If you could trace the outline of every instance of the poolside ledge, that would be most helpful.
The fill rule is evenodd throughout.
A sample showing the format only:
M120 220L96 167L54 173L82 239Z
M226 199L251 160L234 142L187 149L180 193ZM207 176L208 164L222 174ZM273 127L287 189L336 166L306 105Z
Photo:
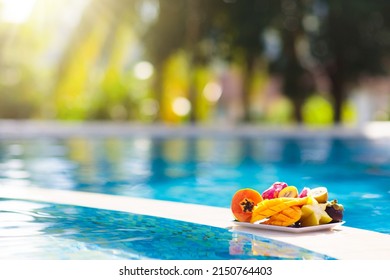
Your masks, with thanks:
M26 138L49 137L63 138L70 137L140 137L186 137L209 136L217 137L238 136L250 137L275 136L280 136L298 138L327 138L331 137L346 138L356 137L377 138L390 138L390 122L371 122L358 126L349 126L341 125L316 127L300 125L277 125L255 124L226 124L226 123L188 125L172 125L161 123L146 124L129 122L92 121L84 122L58 121L38 120L0 120L0 138Z

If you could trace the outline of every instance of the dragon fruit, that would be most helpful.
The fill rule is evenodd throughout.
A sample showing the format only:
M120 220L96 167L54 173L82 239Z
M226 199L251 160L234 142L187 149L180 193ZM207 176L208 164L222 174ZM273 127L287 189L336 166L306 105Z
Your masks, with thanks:
M279 194L279 192L283 189L288 186L285 182L274 182L269 188L265 190L262 194L263 199L270 199L277 198Z

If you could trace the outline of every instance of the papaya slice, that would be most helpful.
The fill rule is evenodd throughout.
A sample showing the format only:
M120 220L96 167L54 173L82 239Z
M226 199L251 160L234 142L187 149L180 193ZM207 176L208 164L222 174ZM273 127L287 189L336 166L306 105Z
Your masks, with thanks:
M253 207L263 200L261 195L258 191L248 188L238 190L233 196L231 203L231 210L236 220L240 222L250 222L252 215Z

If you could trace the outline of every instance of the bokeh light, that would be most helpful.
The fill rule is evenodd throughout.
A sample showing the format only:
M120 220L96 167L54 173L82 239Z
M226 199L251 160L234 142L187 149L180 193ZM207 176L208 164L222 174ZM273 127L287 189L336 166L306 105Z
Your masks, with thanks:
M187 98L183 97L178 97L176 98L175 98L172 104L172 109L175 114L179 116L187 116L191 109L191 104L189 100Z
M150 62L144 61L140 61L142 62L137 63L134 68L134 73L136 77L137 78L141 80L146 80L150 78L153 74L154 70L153 66Z
M36 0L2 0L0 1L1 13L1 17L2 21L10 23L19 24L25 22L29 17L30 16L36 2Z
M222 89L221 85L215 82L209 82L209 84L208 82L204 88L203 93L203 94L208 101L213 102L217 102L220 98L222 94Z

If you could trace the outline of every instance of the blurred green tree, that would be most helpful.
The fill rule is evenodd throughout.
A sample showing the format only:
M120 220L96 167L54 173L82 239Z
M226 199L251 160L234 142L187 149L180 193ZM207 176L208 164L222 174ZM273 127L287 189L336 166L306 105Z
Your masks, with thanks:
M214 49L216 31L221 17L224 11L225 3L221 0L215 0L211 1L203 0L158 0L159 9L158 18L149 28L143 37L146 56L153 64L155 68L155 78L154 91L159 104L163 104L163 80L162 78L164 66L169 57L180 50L184 50L187 56L189 73L189 83L188 94L191 104L190 116L189 118L191 122L196 122L199 118L198 106L197 106L199 95L196 84L196 71L198 68L208 64L215 53L215 47ZM160 113L157 119L162 120L163 108L160 108Z
M307 1L285 0L273 1L277 6L274 10L273 19L271 25L273 28L279 30L280 46L280 53L275 59L270 61L270 72L281 76L282 80L282 91L292 102L294 110L294 118L299 123L303 123L302 108L305 101L315 90L314 78L311 71L305 63L299 50L300 43L305 40L305 31L302 24L307 6Z
M364 1L306 0L90 0L79 21L75 20L71 36L64 39L66 46L55 51L55 61L42 63L42 57L51 56L53 35L57 29L43 26L38 18L45 11L52 11L45 1L37 1L41 9L36 10L36 21L17 25L1 23L0 31L0 117L30 118L36 116L54 116L61 119L94 119L139 120L143 116L139 105L146 99L152 106L155 98L161 110L157 118L162 121L164 104L171 106L172 100L165 100L163 94L163 84L169 73L175 72L180 89L191 104L190 116L181 119L195 122L207 118L207 111L215 104L206 100L202 93L215 74L211 66L217 57L233 65L239 65L244 87L239 91L244 109L243 121L254 121L250 109L253 105L252 87L261 67L267 64L269 73L279 75L283 81L282 91L292 102L297 122L306 121L302 114L302 106L315 89L313 73L319 70L328 76L334 111L332 115L335 123L342 122L342 111L349 89L357 84L363 75L371 76L389 73L390 41L390 20L387 14L390 9L390 2L385 0ZM154 65L154 97L147 80L138 79L132 71L134 63L146 58ZM262 80L270 77L264 70ZM44 105L51 102L55 105Z
M312 0L311 18L314 23L308 31L311 42L311 52L316 60L316 64L328 75L330 82L330 92L333 98L334 116L334 122L339 124L342 120L342 109L350 86L355 84L363 74L371 76L376 75L388 74L389 66L388 59L390 47L390 27L388 17L390 10L390 2L383 0L376 0L368 1L360 0L348 1L326 0Z
M164 65L168 58L176 51L182 47L185 36L185 27L184 23L186 18L185 9L185 1L160 0L157 2L158 6L158 14L157 18L150 26L142 37L143 37L142 41L144 42L145 54L146 58L151 61L154 66L154 86L153 91L160 109L156 117L157 122L163 120L163 79Z
M226 16L222 26L224 36L222 38L223 44L218 44L224 48L218 50L229 60L239 59L243 73L242 103L244 108L242 121L247 122L252 120L250 112L251 100L251 84L258 71L258 68L264 58L264 52L262 36L264 31L269 25L278 10L273 0L257 0L233 1L226 1L224 12Z
M57 78L54 88L54 101L56 105L56 112L57 118L64 119L117 119L124 120L129 118L135 110L135 106L132 100L132 96L129 91L129 85L124 80L123 73L127 62L127 58L130 48L129 44L135 44L131 34L138 27L134 24L139 21L138 10L140 1L130 0L113 1L109 0L92 0L85 9L77 28L75 28L68 41L64 52L58 64Z

